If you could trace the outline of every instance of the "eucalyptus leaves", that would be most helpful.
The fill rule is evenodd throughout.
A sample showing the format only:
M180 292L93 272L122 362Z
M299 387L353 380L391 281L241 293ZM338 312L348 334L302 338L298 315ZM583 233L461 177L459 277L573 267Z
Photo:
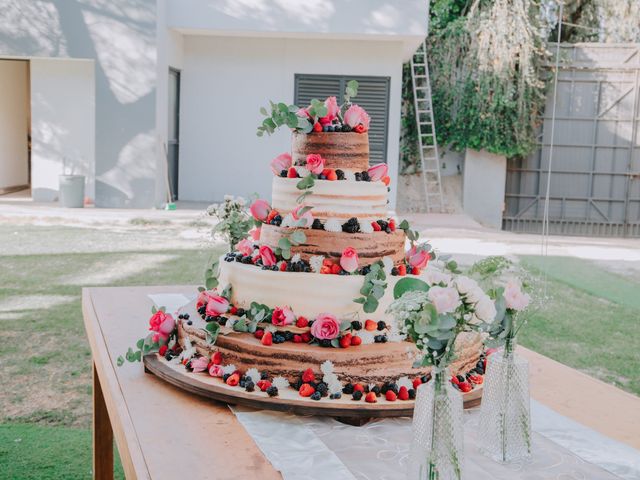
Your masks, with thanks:
M354 298L354 302L362 304L363 311L366 313L372 313L376 311L379 305L379 301L384 295L387 285L386 280L386 276L382 262L376 262L370 266L370 270L365 276L363 285L360 291L363 297Z

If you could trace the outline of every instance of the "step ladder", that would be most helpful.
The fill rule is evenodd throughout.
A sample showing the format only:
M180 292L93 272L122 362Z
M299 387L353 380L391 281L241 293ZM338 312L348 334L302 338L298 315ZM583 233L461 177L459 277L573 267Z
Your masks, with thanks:
M414 105L418 134L419 149L423 182L425 191L427 212L443 212L444 206L442 192L440 168L440 160L436 137L436 133L433 115L432 99L425 41L423 41L416 51L411 59L411 68Z

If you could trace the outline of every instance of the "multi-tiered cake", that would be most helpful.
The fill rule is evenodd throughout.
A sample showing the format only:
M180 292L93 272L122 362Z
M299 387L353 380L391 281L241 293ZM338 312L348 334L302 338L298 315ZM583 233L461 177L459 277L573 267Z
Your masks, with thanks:
M436 256L426 244L417 244L417 234L406 224L388 216L389 179L386 164L369 165L369 117L363 109L348 102L340 108L334 96L298 111L292 106L274 103L272 115L264 121L263 132L285 124L293 129L291 154L285 153L272 160L272 203L257 199L249 209L259 227L220 260L211 275L217 288L201 292L195 307L197 314L181 315L178 321L178 340L182 348L197 356L186 362L188 367L221 377L226 384L264 395L277 396L284 389L294 388L303 397L330 402L344 394L372 402L382 394L380 401L411 398L415 384L429 380L429 368L413 368L418 353L413 343L408 343L392 317L386 313L397 285L404 278L419 277L433 285L446 280L446 273L426 266ZM462 334L456 346L457 359L452 366L452 374L466 374L477 367L483 342L476 334ZM411 246L405 251L408 236Z

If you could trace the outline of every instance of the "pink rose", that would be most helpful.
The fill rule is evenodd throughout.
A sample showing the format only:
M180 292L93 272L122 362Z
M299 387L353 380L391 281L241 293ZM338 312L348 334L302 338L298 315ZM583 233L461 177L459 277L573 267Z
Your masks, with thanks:
M256 199L250 207L250 211L253 217L257 220L261 221L265 221L268 216L271 209L269 203L261 199Z
M356 250L352 247L348 247L343 250L340 260L340 266L346 271L350 273L354 272L358 267L358 255Z
M263 265L268 266L272 266L276 264L276 259L275 255L273 251L270 247L266 245L259 246L259 254L262 261Z
M345 112L344 117L344 122L353 128L361 124L367 130L369 129L370 117L363 108L355 104L354 104Z
M386 163L381 163L376 165L369 168L367 172L371 181L378 181L387 175L388 167Z
M249 234L254 241L259 241L260 239L261 229L259 228L255 228L254 226L249 232Z
M208 293L207 291L203 291L199 293L196 304L196 309L200 308L207 303L208 299Z
M208 369L209 361L206 357L197 357L199 358L192 359L190 364L192 369L194 373L202 372Z
M270 165L272 170L275 175L280 176L282 170L288 170L292 165L292 156L288 153L284 153L271 160Z
M305 220L305 224L301 227L308 228L312 226L314 220L312 214L310 210L306 212L300 216L299 214L300 210L305 207L303 205L299 205L292 213L293 218L297 221L300 220Z
M299 108L296 113L296 114L298 117L307 118L311 119L311 115L309 113L309 107L306 108Z
M248 239L243 239L236 244L236 249L245 256L248 256L252 254L254 249L253 246L253 242Z
M336 119L339 112L339 107L335 96L330 96L325 100L324 104L327 108L327 116L322 117L318 120L321 125L328 125L332 123Z
M280 326L284 326L293 324L295 320L295 316L292 310L287 306L281 308L277 307L274 310L272 316L272 321L273 325Z
M406 256L407 260L412 267L416 267L420 269L426 268L430 259L430 253L424 249L414 246L407 252Z
M528 305L531 299L529 294L522 292L520 285L514 281L509 281L505 287L504 296L506 304L506 308L518 311L524 310Z
M221 365L214 365L216 364L209 366L209 375L213 377L222 377L224 374L223 369Z
M206 315L211 316L216 316L221 315L227 312L229 308L229 301L225 298L217 295L210 297L206 306Z
M460 304L460 297L456 288L452 287L448 287L432 286L427 293L429 299L435 308L438 314L449 313L453 312Z
M156 332L152 339L155 343L161 340L166 340L175 327L175 321L171 315L159 310L153 314L149 321L150 326L149 330Z
M323 313L318 315L312 325L310 330L312 335L316 338L320 340L326 339L330 340L338 337L340 332L340 323L335 316L327 313Z
M318 154L309 154L306 159L306 168L312 173L317 174L321 174L324 168L325 160Z

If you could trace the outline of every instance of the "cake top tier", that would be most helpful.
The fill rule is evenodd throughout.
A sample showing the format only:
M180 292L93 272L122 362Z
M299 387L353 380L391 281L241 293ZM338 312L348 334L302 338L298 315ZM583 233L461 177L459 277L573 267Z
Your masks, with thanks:
M369 144L367 132L360 133L352 132L315 132L308 134L293 132L292 137L292 157L294 165L306 165L307 155L314 154L320 155L325 161L324 166L328 168L357 171L366 171L369 167Z

